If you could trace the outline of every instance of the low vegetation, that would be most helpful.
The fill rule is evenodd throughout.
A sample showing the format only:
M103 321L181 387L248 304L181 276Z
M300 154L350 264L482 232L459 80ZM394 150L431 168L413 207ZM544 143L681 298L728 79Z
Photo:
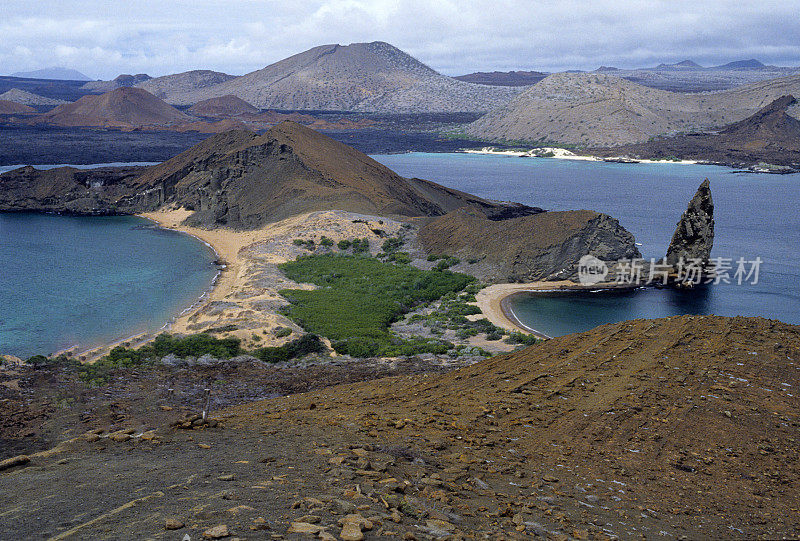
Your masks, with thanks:
M448 294L455 294L476 281L473 277L444 270L423 271L404 263L396 264L382 262L375 258L328 254L305 256L279 266L289 279L302 283L311 283L320 287L314 290L284 290L280 293L291 302L284 313L308 331L330 338L336 352L360 357L409 355L423 353L444 353L453 347L451 343L433 339L416 339L404 340L392 334L389 329L390 325L421 304L435 301Z
M108 355L91 364L82 364L75 360L63 355L55 358L50 358L40 355L29 358L27 362L37 367L56 366L76 371L81 379L89 384L100 385L107 384L114 370L146 366L153 366L166 356L173 355L182 358L192 357L196 358L206 355L219 359L228 359L241 355L250 355L265 362L281 362L324 351L324 345L318 336L311 334L306 334L281 346L271 347L263 347L253 350L244 350L239 339L234 337L216 338L207 333L178 337L164 333L151 342L136 349L119 346L111 350Z

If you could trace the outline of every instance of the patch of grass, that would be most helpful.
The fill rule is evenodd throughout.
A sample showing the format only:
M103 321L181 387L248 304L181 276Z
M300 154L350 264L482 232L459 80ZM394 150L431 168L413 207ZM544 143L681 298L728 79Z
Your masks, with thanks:
M410 266L385 263L373 258L326 254L303 257L279 266L287 277L296 282L317 284L317 290L284 290L280 292L291 302L284 313L308 331L330 338L337 352L358 357L407 355L429 352L433 353L446 352L451 345L437 340L418 339L414 340L401 340L390 333L389 326L404 314L423 303L434 301L449 293L454 294L475 281L471 276L445 271L423 271Z

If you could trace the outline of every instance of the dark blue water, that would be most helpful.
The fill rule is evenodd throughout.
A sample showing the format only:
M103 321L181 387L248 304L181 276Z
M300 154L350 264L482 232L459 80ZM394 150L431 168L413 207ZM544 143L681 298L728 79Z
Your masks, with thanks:
M216 272L213 252L196 238L152 227L151 222L136 217L99 217L83 218L28 214L0 213L0 260L3 264L0 279L0 352L23 357L41 353L46 354L74 345L91 346L126 337L138 332L157 330L171 318L194 302L211 284Z
M675 164L625 164L544 159L531 159L488 155L411 153L373 157L402 175L423 178L488 198L516 201L553 210L589 209L610 214L635 235L644 258L663 256L678 220L702 180L709 177L715 204L716 239L712 257L762 259L758 285L718 284L699 294L650 289L623 295L600 294L517 297L511 307L525 324L552 336L588 329L603 323L639 318L650 318L682 314L757 315L800 324L800 237L800 175L767 175L739 173L725 167Z

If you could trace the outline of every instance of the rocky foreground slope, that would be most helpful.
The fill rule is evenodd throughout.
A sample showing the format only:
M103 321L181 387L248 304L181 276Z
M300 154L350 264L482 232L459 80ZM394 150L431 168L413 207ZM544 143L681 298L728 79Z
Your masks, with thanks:
M216 428L176 429L168 425L195 411L181 401L186 390L180 373L132 386L125 397L72 417L71 441L53 449L3 464L0 538L29 534L80 538L226 535L247 538L311 532L322 539L449 538L527 539L533 537L591 539L675 538L691 539L792 538L800 535L798 513L798 414L796 403L800 333L798 327L758 318L683 317L623 322L556 339L445 374L407 376L322 389L311 393L241 405L212 415L219 423ZM230 366L218 376L228 382L257 383L251 371ZM80 436L95 426L93 415L102 415L112 423Z
M515 88L478 85L462 82L440 74L402 51L383 41L342 46L337 44L319 46L240 77L229 77L211 84L208 77L191 76L192 72L156 78L138 85L171 104L189 105L211 98L234 95L256 107L295 110L359 111L399 113L410 112L464 112L486 111L505 103L520 92Z
M800 92L800 74L759 82L725 91L712 93L677 93L645 87L612 75L562 73L552 75L533 86L504 106L485 115L466 127L467 135L494 140L513 140L577 145L587 147L615 146L646 141L652 137L721 127L743 120L780 97Z

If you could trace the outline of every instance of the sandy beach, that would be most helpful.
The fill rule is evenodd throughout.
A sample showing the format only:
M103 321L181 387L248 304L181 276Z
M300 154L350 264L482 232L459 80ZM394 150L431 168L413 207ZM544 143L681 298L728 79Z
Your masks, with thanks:
M466 149L461 152L471 154L479 154L515 157L535 157L559 159L579 161L604 161L604 158L598 156L577 154L566 149L555 147L545 147L533 149L529 151L499 150L492 147L485 147L479 150L473 149ZM670 164L687 165L698 164L699 162L695 160L668 160L636 159L635 163L650 164ZM548 153L553 154L548 156L537 156L541 153Z
M524 324L516 316L510 306L509 300L513 296L526 293L537 292L542 293L560 291L588 291L600 289L622 289L619 285L603 282L589 286L566 280L559 281L542 281L526 283L505 283L490 285L476 294L477 305L491 322L497 326L510 331L517 331L532 335L544 339L552 338L541 331Z

